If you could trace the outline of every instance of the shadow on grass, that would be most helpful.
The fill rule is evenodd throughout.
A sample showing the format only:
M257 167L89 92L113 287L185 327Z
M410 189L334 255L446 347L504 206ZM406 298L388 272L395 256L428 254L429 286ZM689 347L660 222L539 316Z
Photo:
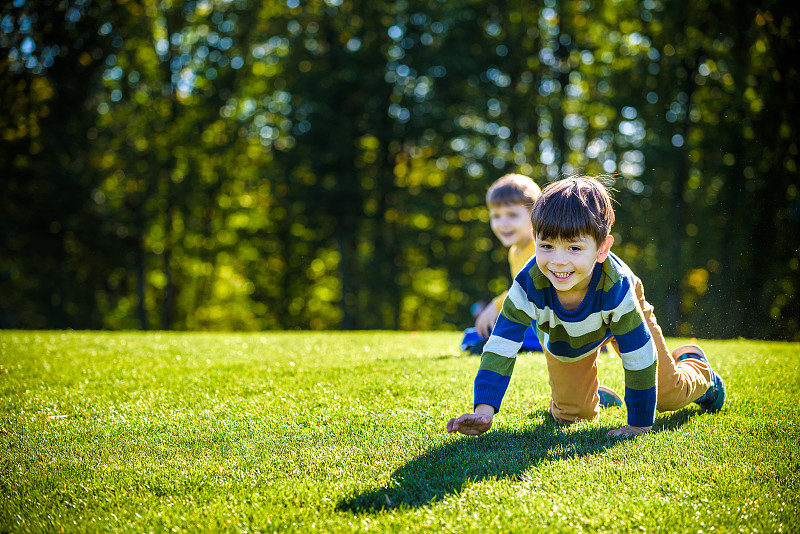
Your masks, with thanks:
M597 427L577 429L556 424L545 409L530 416L539 423L528 429L517 431L503 429L491 431L478 437L462 437L451 443L431 449L397 469L387 485L354 496L339 503L336 510L357 513L373 513L398 508L414 508L432 504L461 491L465 484L482 480L506 478L517 480L525 471L544 462L575 458L600 453L619 444L621 440L607 437L608 429ZM673 430L688 422L697 411L683 410L658 417L653 431Z

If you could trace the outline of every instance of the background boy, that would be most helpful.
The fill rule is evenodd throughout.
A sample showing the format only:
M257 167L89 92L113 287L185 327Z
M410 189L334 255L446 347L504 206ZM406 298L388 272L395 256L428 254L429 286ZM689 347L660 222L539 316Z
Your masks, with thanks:
M539 187L530 177L519 174L507 174L495 181L489 188L486 195L486 203L489 210L491 229L503 246L508 247L508 258L512 279L524 267L535 251L530 212L541 191ZM462 348L479 354L497 319L508 291L505 291L477 312L474 329L466 329ZM532 329L526 337L525 350L541 350Z
M545 350L551 388L550 411L556 421L566 423L598 417L599 405L596 359L601 346L613 336L625 370L625 401L628 411L628 425L608 432L613 437L635 436L650 431L657 411L677 410L693 402L710 411L719 411L725 400L724 382L712 369L702 349L696 345L681 346L670 354L650 304L645 299L641 282L620 259L610 252L613 241L610 231L614 221L614 212L608 192L599 181L587 177L572 177L549 184L535 203L532 213L532 224L536 241L536 255L515 278L491 336L485 346L475 383L474 412L449 420L447 431L477 436L489 429L508 386L525 329L534 321L537 326L537 334Z

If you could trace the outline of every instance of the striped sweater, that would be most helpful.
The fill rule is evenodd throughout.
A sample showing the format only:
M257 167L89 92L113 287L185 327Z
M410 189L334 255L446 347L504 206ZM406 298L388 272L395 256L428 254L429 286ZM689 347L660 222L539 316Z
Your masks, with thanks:
M650 426L654 423L657 392L657 352L642 312L635 290L636 277L624 262L611 252L605 262L595 266L587 293L577 310L567 311L562 307L549 281L536 264L534 256L516 276L491 335L484 348L474 387L474 404L489 404L498 411L511 377L517 354L521 346L525 330L532 324L536 325L537 335L543 347L556 358L564 362L576 361L590 355L612 336L616 338L625 372L625 401L628 413L628 424L635 426Z

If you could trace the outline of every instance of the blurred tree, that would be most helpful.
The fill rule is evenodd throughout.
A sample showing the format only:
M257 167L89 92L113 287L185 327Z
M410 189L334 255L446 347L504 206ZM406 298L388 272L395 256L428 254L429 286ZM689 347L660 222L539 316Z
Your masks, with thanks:
M798 174L792 168L792 145L798 139L796 122L787 118L797 113L797 98L791 88L799 79L794 65L776 61L777 49L795 48L787 34L793 15L777 6L759 8L746 2L718 2L712 10L708 5L677 6L658 9L649 27L658 52L648 70L655 77L646 96L650 133L645 154L648 166L653 166L655 219L669 222L656 236L656 259L650 271L656 279L666 278L664 289L669 331L683 335L769 337L797 336L797 319L779 310L794 300L798 288L797 257L800 241L779 229L790 223ZM761 98L768 94L781 105L769 108ZM752 320L753 306L760 310L761 320ZM762 54L771 40L773 47L769 58ZM770 158L773 150L788 156ZM663 265L675 265L677 269L662 269Z
M86 107L87 80L94 80L102 69L104 57L113 50L114 44L98 34L95 20L106 15L102 7L75 1L54 3L4 2L0 22L0 98L3 108L0 118L0 165L3 175L0 185L0 327L64 328L95 328L103 326L103 316L95 305L95 294L107 287L106 275L116 264L110 251L115 247L100 230L100 223L93 211L93 192L103 176L90 162L89 155L94 137L95 113Z
M268 1L115 2L5 2L0 19L1 166L0 197L0 327L236 329L293 328L454 328L469 324L469 303L502 290L509 282L504 252L491 236L483 195L491 181L510 171L531 175L541 184L575 172L608 173L618 202L615 249L642 277L668 334L800 338L798 256L797 125L796 6L772 1L707 0L684 7L653 0L546 0L542 3L432 0Z

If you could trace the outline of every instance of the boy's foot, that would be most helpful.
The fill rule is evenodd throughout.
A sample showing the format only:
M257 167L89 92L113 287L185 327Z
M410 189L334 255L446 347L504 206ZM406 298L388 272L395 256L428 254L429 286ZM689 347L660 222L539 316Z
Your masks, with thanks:
M601 408L605 408L618 406L622 406L623 402L620 396L612 389L605 386L599 386L597 391L600 398L599 404Z
M722 407L725 401L726 395L725 386L723 380L712 368L703 350L697 345L692 344L682 346L676 349L672 354L677 363L687 359L694 359L702 362L707 365L711 375L711 384L706 392L698 399L694 402L704 409L711 412L719 411Z

